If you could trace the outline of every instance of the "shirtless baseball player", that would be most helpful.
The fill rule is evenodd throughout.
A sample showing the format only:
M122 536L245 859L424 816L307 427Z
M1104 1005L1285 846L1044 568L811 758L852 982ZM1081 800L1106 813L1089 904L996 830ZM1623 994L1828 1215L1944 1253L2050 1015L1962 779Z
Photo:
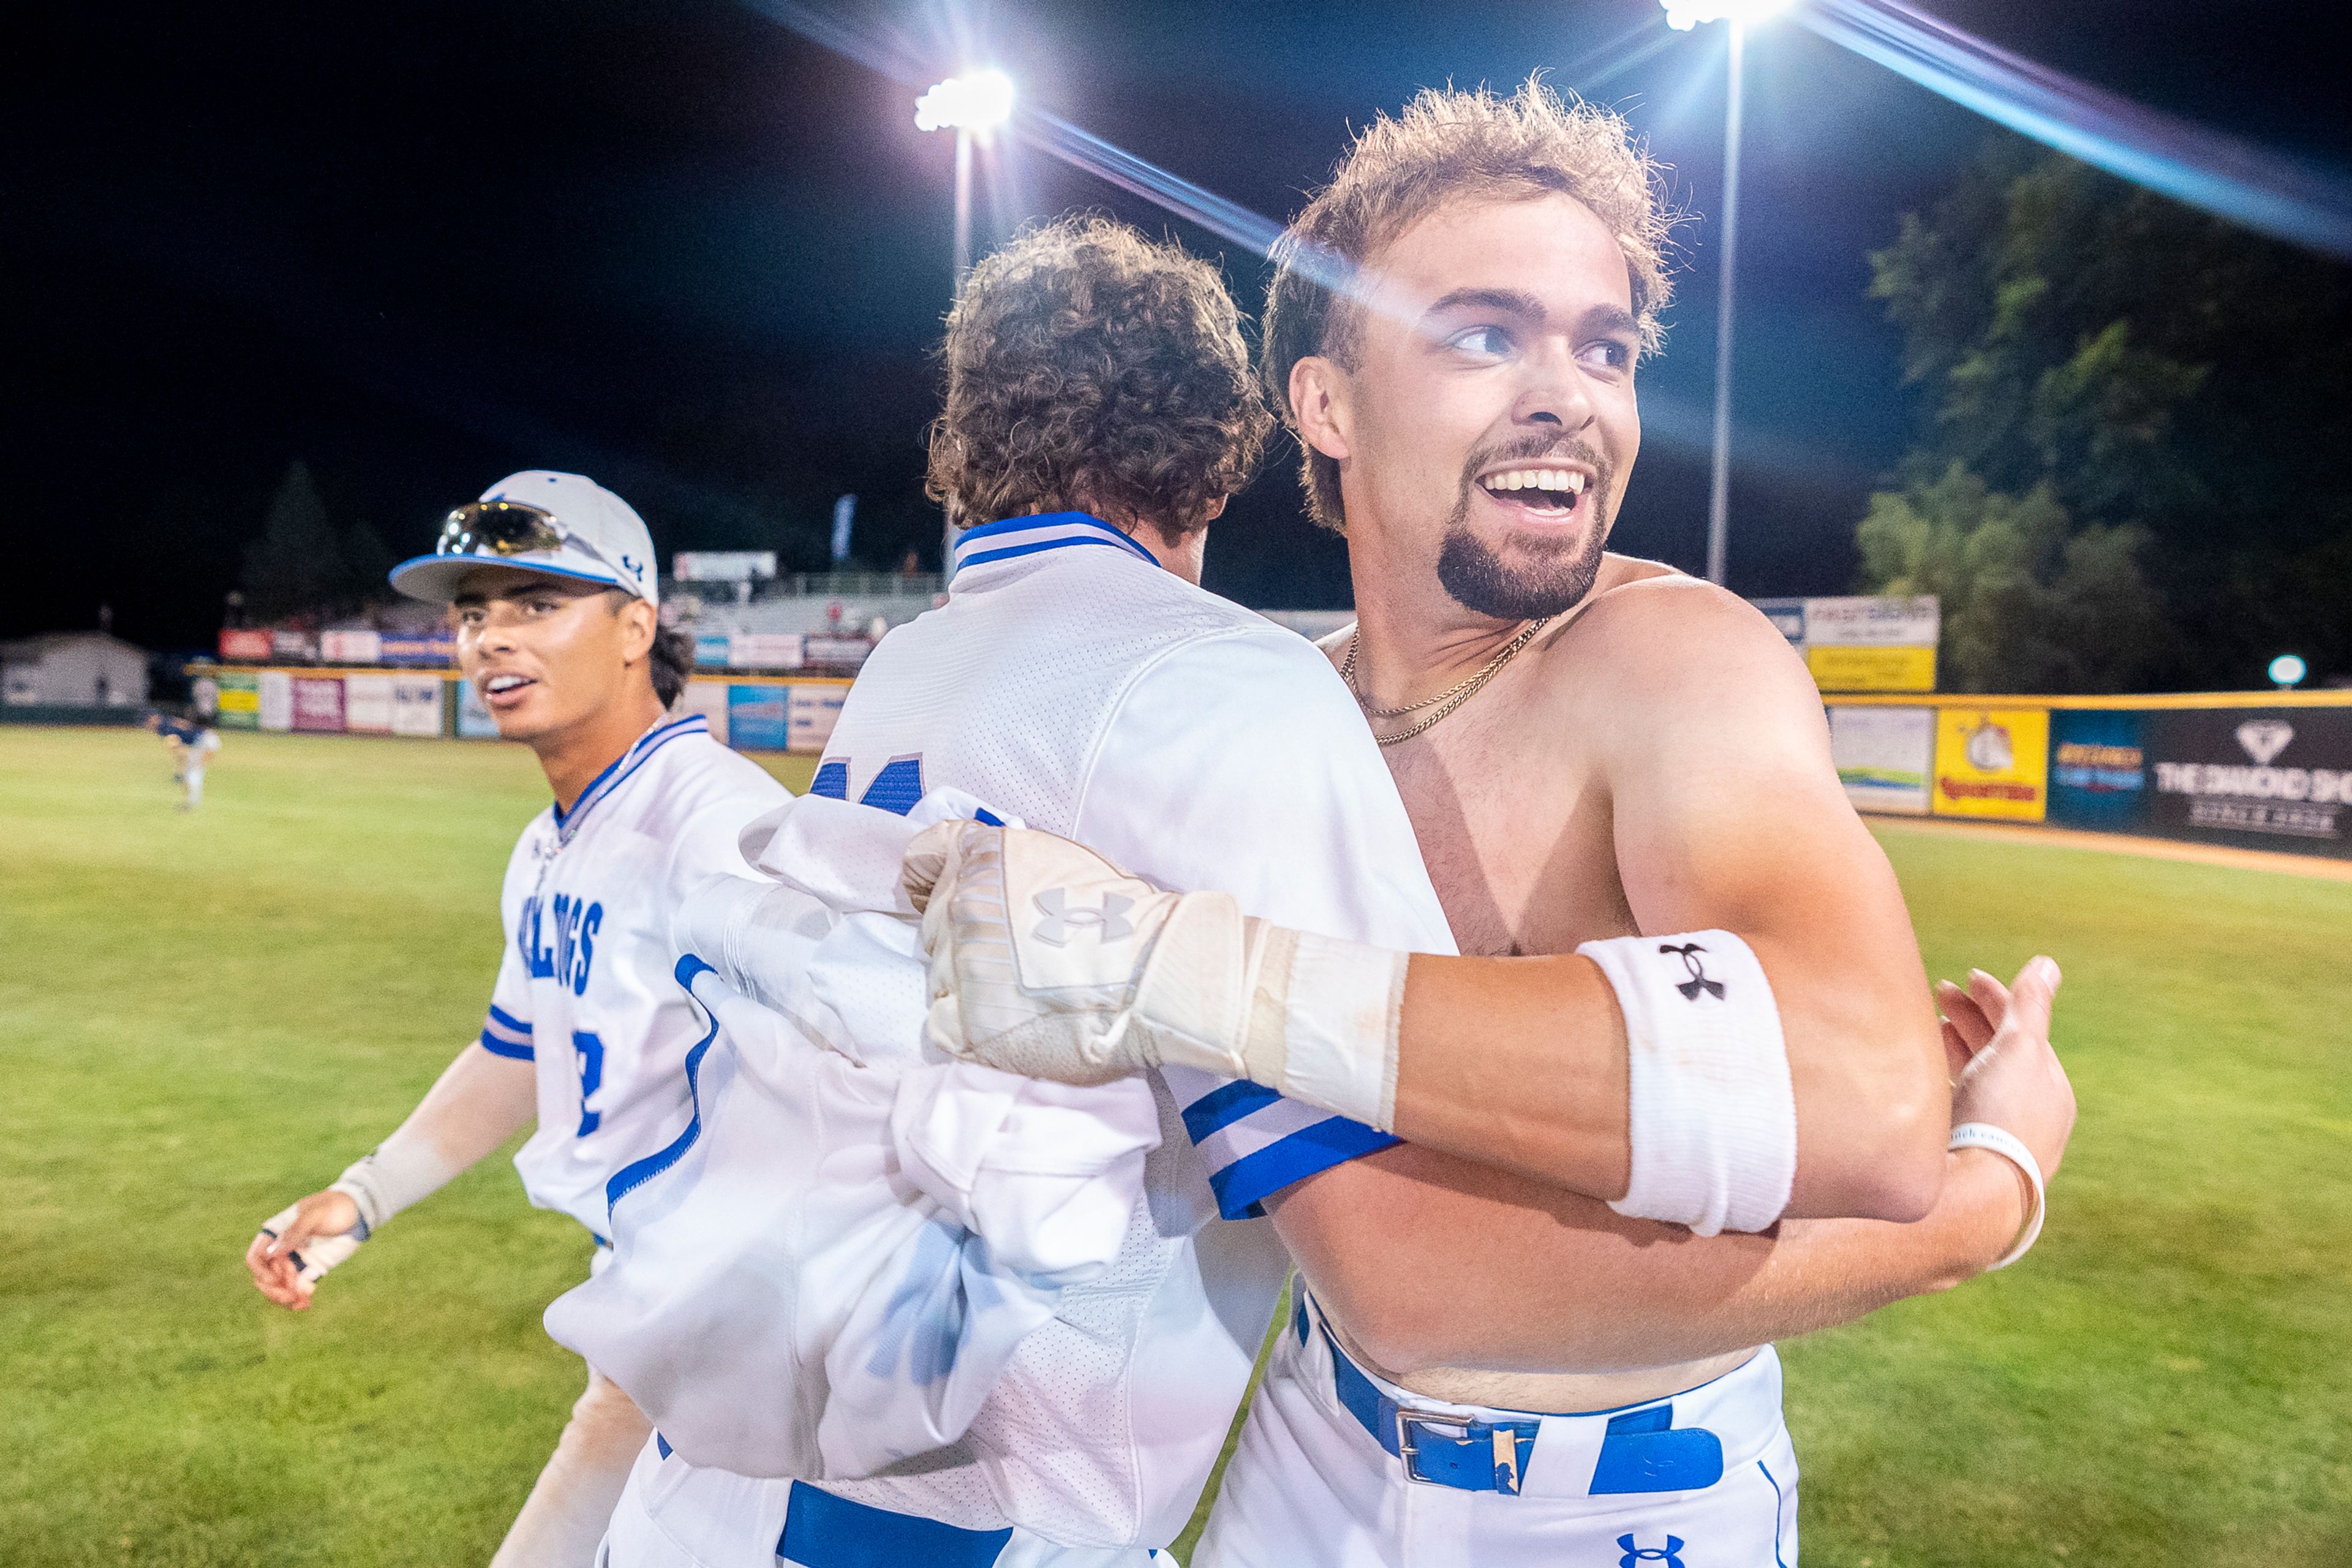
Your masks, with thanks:
M669 927L683 892L716 873L743 869L736 840L742 825L790 798L763 769L710 738L704 719L670 713L692 664L683 634L659 627L652 541L642 520L618 497L580 476L533 470L511 476L450 516L435 553L403 563L391 579L403 594L452 606L459 665L508 740L530 745L543 767L555 801L524 828L509 864L500 904L506 945L484 1026L394 1134L331 1184L269 1219L245 1258L261 1293L295 1311L309 1309L319 1279L396 1214L462 1173L537 1118L515 1162L531 1203L576 1217L598 1244L592 1268L605 1262L604 1184L688 1097L682 1062L698 1032L689 1001L670 981ZM649 1426L625 1394L591 1366L587 1389L494 1560L495 1568L585 1568Z
M1362 950L1244 920L1230 899L1161 893L1045 836L970 825L936 830L908 868L931 892L935 1039L979 1060L1073 1079L1164 1063L1240 1076L1411 1141L1323 1172L1268 1203L1312 1292L1280 1347L1202 1549L1204 1563L1647 1560L1724 1565L1795 1561L1794 1479L1769 1340L1982 1271L2028 1244L2073 1120L2073 1097L2045 1040L2055 965L2030 963L2014 992L1946 993L1942 1043L1893 875L1839 791L1815 690L1774 631L1720 590L1603 551L1640 441L1633 377L1667 291L1652 173L1615 117L1528 89L1511 98L1434 92L1371 126L1291 232L1357 268L1359 296L1338 301L1286 267L1269 300L1265 374L1303 447L1316 515L1349 535L1360 624L1329 650L1381 741L1451 925L1465 953L1562 956L1370 961ZM1118 929L1094 923L1096 996L1024 989L1039 893L1063 910L1119 909ZM1921 1221L1801 1223L1801 1214Z

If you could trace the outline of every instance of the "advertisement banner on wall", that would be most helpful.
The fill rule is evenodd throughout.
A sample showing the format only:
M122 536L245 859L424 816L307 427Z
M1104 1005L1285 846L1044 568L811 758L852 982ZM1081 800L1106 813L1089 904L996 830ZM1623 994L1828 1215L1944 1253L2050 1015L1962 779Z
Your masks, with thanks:
M2050 714L2047 710L1946 707L1937 710L1932 808L1938 815L2039 822L2045 817Z
M320 634L320 656L322 662L329 664L354 664L372 665L380 662L383 639L379 632L372 628L326 629Z
M833 731L847 693L846 687L827 685L808 685L792 687L789 711L789 750L796 753L821 755Z
M729 711L729 688L723 681L688 679L676 709L681 714L699 713L705 717L711 736L722 744L730 743Z
M698 667L724 668L730 663L731 637L725 633L698 633L694 636L694 662Z
M218 654L223 662L242 663L266 662L273 656L273 637L270 630L265 629L223 629L218 636Z
M2352 708L2246 708L2157 711L2139 715L2148 777L2147 830L2168 836L2257 848L2352 857Z
M1935 595L1895 596L1867 595L1808 598L1804 602L1803 642L1810 647L1936 647L1940 632L1939 599Z
M460 679L454 683L457 693L456 732L461 739L499 739L499 731L494 719L481 700L478 690L470 681Z
M292 728L293 703L291 677L284 670L270 669L257 672L257 729L268 731L286 732Z
M301 662L315 662L319 652L318 637L314 633L298 629L274 628L270 631L271 644L271 658L280 661Z
M2145 832L2148 789L2141 722L2148 716L2138 711L2060 710L2052 714L2052 750L2049 785L2049 818L2057 824L2086 829L2126 832Z
M259 729L260 709L259 678L256 673L241 671L223 671L212 677L218 689L215 721L220 728L249 731Z
M351 733L386 734L394 733L394 678L388 675L353 675L343 678L343 728Z
M425 738L438 737L444 733L446 682L435 676L399 676L386 678L391 683L391 732L397 735Z
M1930 809L1930 774L1936 739L1936 711L1924 707L1835 707L1829 711L1833 761L1849 800L1858 811L1925 816Z
M781 685L738 684L728 687L730 743L737 750L785 750L788 742L788 688Z
M291 729L297 732L341 732L346 728L343 679L333 677L294 677L291 680Z
M1822 692L1930 692L1935 687L1937 652L1935 647L1811 645L1803 649L1807 668Z
M805 657L808 664L836 669L857 669L871 653L874 644L862 637L811 637L805 639Z
M425 636L385 635L379 639L377 661L388 665L419 668L445 668L455 662L455 640L444 632Z
M738 632L730 636L726 663L735 668L773 670L796 670L803 667L804 639L801 633L758 633Z

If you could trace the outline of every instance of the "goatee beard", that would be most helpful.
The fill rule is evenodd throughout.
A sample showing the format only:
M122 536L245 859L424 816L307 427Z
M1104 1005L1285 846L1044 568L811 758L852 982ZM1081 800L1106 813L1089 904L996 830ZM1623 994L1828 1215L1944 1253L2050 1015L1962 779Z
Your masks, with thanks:
M1471 611L1502 620L1529 620L1554 616L1581 603L1594 589L1612 522L1604 509L1612 468L1590 448L1574 443L1562 454L1557 441L1540 441L1524 451L1492 449L1475 454L1465 466L1461 493L1443 541L1437 565L1438 581L1453 598ZM1497 549L1474 532L1466 522L1476 473L1500 461L1568 455L1591 466L1596 472L1587 496L1592 515L1580 541L1570 550L1534 552L1522 544L1522 552L1537 556L1528 565L1506 566Z

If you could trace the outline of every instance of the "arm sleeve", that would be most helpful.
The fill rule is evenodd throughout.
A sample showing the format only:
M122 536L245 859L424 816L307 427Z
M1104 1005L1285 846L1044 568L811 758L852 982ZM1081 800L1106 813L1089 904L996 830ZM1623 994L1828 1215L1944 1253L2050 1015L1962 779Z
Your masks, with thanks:
M1074 837L1166 888L1230 891L1246 912L1292 928L1408 951L1452 954L1455 951L1407 816L1368 727L1327 658L1304 639L1272 625L1183 646L1142 672L1121 702L1097 751L1074 824ZM1293 1101L1258 1085L1171 1067L1162 1071L1226 1218L1255 1217L1265 1196L1322 1170L1396 1143L1391 1135Z

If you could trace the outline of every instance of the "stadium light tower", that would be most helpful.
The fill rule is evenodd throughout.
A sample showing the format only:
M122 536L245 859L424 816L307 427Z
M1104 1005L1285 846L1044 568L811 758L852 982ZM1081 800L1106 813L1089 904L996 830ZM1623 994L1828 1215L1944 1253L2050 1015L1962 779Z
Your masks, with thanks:
M971 176L974 137L985 144L1011 117L1014 98L1013 83L1003 71L990 68L964 73L937 84L916 100L916 127L926 132L952 129L956 132L952 295L959 298L971 264ZM951 574L956 529L951 520L944 525L941 582Z
M1718 324L1706 574L1709 581L1721 586L1726 581L1727 560L1731 371L1733 346L1733 313L1740 154L1744 37L1747 27L1787 7L1793 0L1660 0L1670 28L1687 31L1706 22L1725 21L1729 24L1726 137L1726 163L1719 289Z

